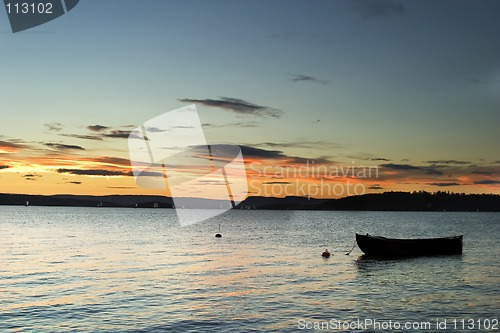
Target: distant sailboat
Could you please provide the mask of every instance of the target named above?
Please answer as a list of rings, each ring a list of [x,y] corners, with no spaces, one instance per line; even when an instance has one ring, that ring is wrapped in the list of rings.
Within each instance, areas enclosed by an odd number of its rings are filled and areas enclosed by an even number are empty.
[[[30,202],[29,204],[29,201],[26,201],[25,205],[26,207],[29,206]]]
[[[158,202],[155,202],[154,204],[154,208],[158,208],[159,206]]]
[[[100,201],[97,206],[98,208],[103,206],[103,205],[102,201]]]

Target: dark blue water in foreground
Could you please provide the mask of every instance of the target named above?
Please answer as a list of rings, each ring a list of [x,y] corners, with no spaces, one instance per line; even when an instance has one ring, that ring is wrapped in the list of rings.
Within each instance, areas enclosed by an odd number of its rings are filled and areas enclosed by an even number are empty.
[[[296,332],[315,327],[319,331],[378,331],[377,327],[353,326],[357,321],[376,320],[381,325],[430,322],[433,326],[419,331],[436,331],[436,320],[447,320],[447,331],[460,331],[465,319],[466,332],[469,318],[474,320],[474,328],[490,323],[490,331],[500,331],[500,324],[494,325],[500,314],[500,214],[488,213],[337,212],[275,211],[233,211],[208,222],[181,228],[172,210],[16,207],[0,206],[0,332],[244,332],[255,331]],[[464,234],[464,255],[384,261],[364,259],[356,248],[349,257],[344,254],[353,246],[355,232],[401,237],[432,237]],[[326,244],[333,254],[328,260],[320,256]],[[220,220],[223,238],[214,238]],[[386,327],[385,331],[409,331],[402,328]],[[338,320],[352,326],[337,327]]]

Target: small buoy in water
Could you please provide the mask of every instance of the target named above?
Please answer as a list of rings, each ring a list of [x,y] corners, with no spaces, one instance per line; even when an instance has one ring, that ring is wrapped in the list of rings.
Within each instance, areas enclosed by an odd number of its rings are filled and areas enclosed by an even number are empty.
[[[324,249],[326,250],[322,253],[322,257],[326,258],[330,257],[330,251],[329,253],[328,249]]]
[[[218,238],[222,237],[221,233],[220,232],[221,232],[220,228],[221,230],[221,225],[219,222],[219,232],[217,233],[216,233],[215,237]]]

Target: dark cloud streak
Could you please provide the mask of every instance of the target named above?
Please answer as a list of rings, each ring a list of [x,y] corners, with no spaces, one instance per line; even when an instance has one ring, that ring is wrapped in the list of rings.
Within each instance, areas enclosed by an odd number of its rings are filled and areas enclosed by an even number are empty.
[[[237,127],[235,128],[252,128],[261,127],[263,123],[252,121],[248,122],[238,122],[234,123],[218,124],[206,123],[202,124],[203,127],[212,128]]]
[[[99,169],[69,169],[61,168],[56,170],[59,173],[63,173],[84,176],[119,176],[132,177],[134,172],[128,171]],[[161,172],[144,171],[139,175],[149,177],[164,177],[163,173]]]
[[[380,167],[393,170],[405,170],[403,171],[410,170],[419,170],[422,168],[420,167],[407,164],[396,164],[390,163],[388,164],[381,164]]]
[[[110,138],[119,138],[128,139],[130,135],[131,131],[125,130],[113,130],[109,133],[107,133],[101,134],[105,137]]]
[[[211,107],[219,108],[228,111],[232,112],[239,115],[251,115],[261,117],[271,117],[278,118],[282,116],[283,111],[273,108],[259,105],[251,103],[241,99],[226,97],[219,97],[219,99],[193,99],[189,98],[177,99],[181,102],[186,103],[195,103]]]
[[[58,150],[84,150],[86,149],[80,146],[63,144],[53,143],[44,143],[44,145],[50,148]]]
[[[315,83],[323,85],[327,85],[329,82],[326,80],[320,79],[310,76],[299,74],[292,74],[292,73],[288,75],[290,76],[289,80],[293,82],[308,82]]]
[[[380,167],[391,170],[400,171],[420,171],[425,173],[429,175],[443,175],[443,172],[439,171],[436,166],[428,166],[424,167],[411,165],[407,164],[400,164],[386,163],[388,164],[383,164],[379,165]]]
[[[462,184],[455,182],[446,182],[438,183],[440,182],[435,182],[433,183],[429,183],[429,185],[441,187],[458,186]]]
[[[449,160],[430,160],[432,161],[427,161],[427,163],[432,164],[453,164],[462,165],[469,164],[472,162],[467,161]]]
[[[61,123],[56,122],[52,123],[47,123],[43,125],[50,131],[58,132],[62,130],[63,126]]]
[[[108,129],[110,128],[108,126],[100,125],[90,125],[86,127],[88,129],[95,132],[101,132]]]
[[[27,148],[28,146],[20,142],[20,140],[10,140],[8,141],[0,140],[0,148],[9,148],[18,149]]]
[[[58,173],[66,173],[76,175],[98,176],[132,176],[131,172],[118,171],[114,171],[102,169],[86,169],[88,170],[80,169],[66,169],[62,168],[57,170]]]
[[[79,138],[77,139],[92,140],[101,141],[103,140],[102,137],[94,135],[89,135],[71,134],[59,134],[62,136],[66,137]]]
[[[487,180],[483,180],[474,182],[474,184],[481,185],[495,185],[500,184],[500,180],[488,179]]]

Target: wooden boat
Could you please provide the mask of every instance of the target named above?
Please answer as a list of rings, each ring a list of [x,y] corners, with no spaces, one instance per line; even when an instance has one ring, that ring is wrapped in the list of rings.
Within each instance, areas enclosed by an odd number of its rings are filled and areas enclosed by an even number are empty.
[[[462,243],[463,235],[441,238],[409,239],[400,239],[388,238],[377,236],[372,236],[368,234],[364,235],[358,234],[356,232],[356,241],[359,247],[366,255],[373,256],[421,256],[462,254]]]

